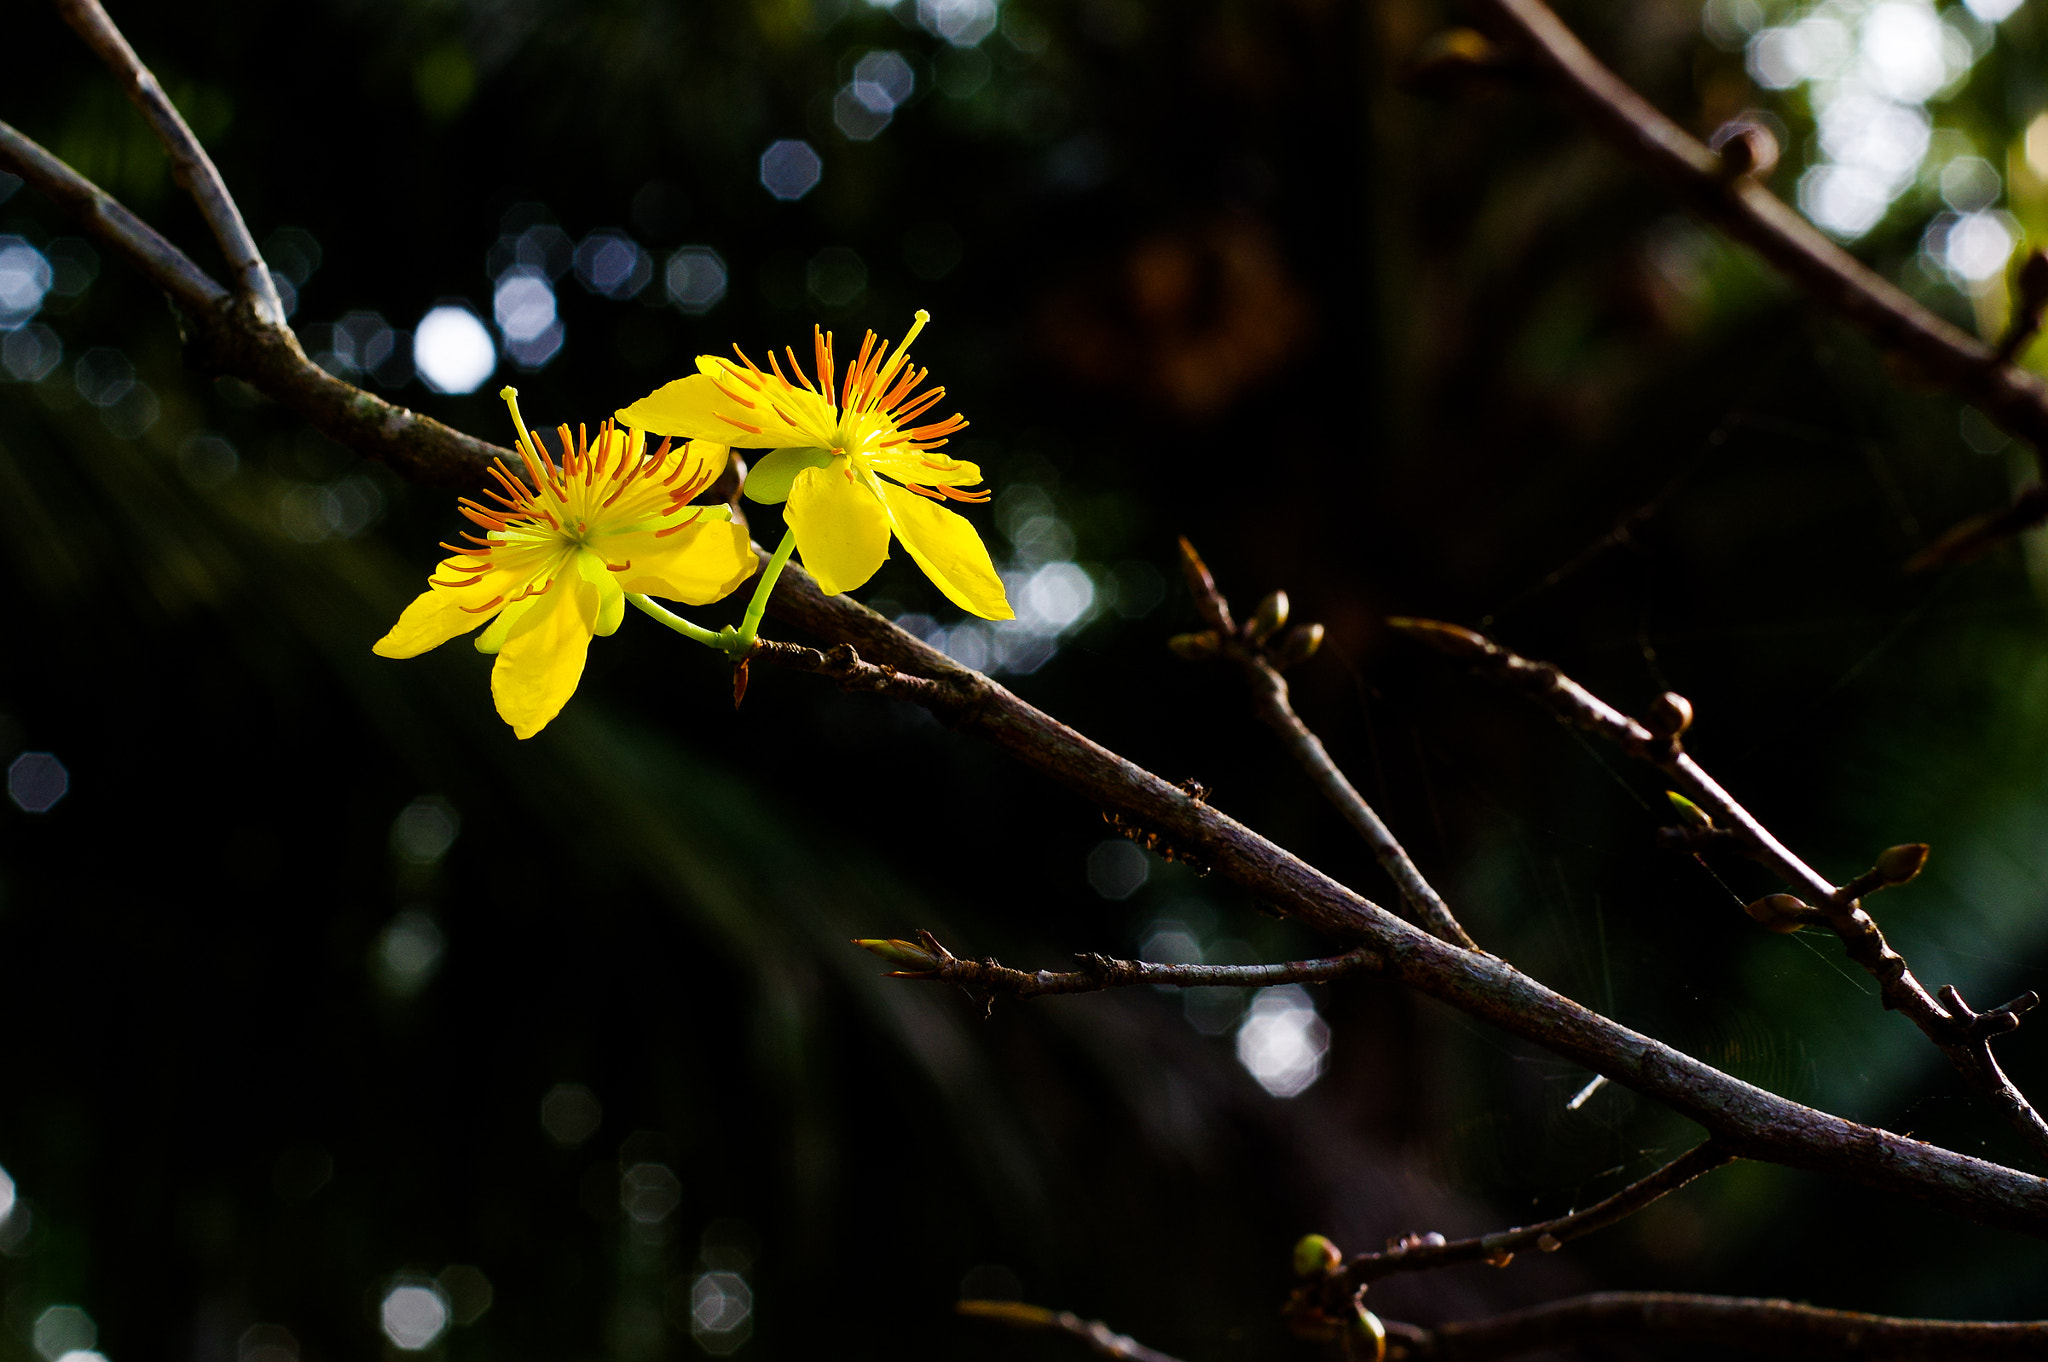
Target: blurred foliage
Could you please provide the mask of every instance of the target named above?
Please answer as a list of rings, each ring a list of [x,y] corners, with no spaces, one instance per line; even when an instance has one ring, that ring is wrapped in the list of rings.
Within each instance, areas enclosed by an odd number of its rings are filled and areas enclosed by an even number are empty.
[[[652,286],[629,301],[558,282],[564,349],[518,384],[536,421],[594,420],[712,352],[937,317],[919,354],[975,424],[961,450],[991,472],[999,558],[1053,532],[1109,598],[1018,691],[1380,898],[1391,889],[1246,712],[1229,677],[1177,661],[1160,644],[1193,617],[1177,588],[1148,599],[1187,532],[1243,607],[1279,586],[1330,641],[1295,674],[1298,703],[1488,948],[1606,1013],[1795,1099],[2003,1160],[2018,1147],[1824,941],[1757,932],[1737,905],[1775,887],[1756,870],[1657,853],[1658,782],[1383,633],[1388,610],[1478,623],[1634,711],[1667,686],[1693,699],[1701,759],[1791,845],[1841,879],[1895,841],[1932,842],[1929,872],[1876,907],[1921,976],[1987,1005],[2047,983],[2048,677],[2037,539],[1935,579],[1900,575],[1915,547],[2007,495],[2024,459],[1700,227],[1539,93],[1513,80],[1418,88],[1408,60],[1459,14],[1421,0],[1008,0],[993,34],[956,48],[898,8],[835,0],[333,0],[313,6],[115,13],[202,134],[294,292],[307,336],[367,309],[402,329],[441,299],[489,310],[493,245],[535,222],[720,253],[729,291],[693,317]],[[761,677],[736,716],[715,663],[634,622],[596,648],[579,697],[542,738],[519,745],[488,710],[484,660],[458,645],[401,665],[368,654],[457,524],[450,501],[359,463],[239,385],[186,373],[163,305],[27,188],[0,201],[0,225],[77,271],[42,311],[66,358],[37,383],[0,383],[1,748],[57,754],[72,790],[44,815],[0,807],[0,1158],[24,1199],[0,1266],[0,1358],[24,1357],[49,1305],[88,1310],[108,1358],[268,1361],[281,1325],[304,1359],[368,1355],[389,1286],[470,1264],[492,1284],[490,1307],[436,1345],[450,1358],[688,1356],[694,1274],[736,1269],[755,1293],[747,1355],[1066,1355],[1059,1341],[992,1337],[949,1320],[958,1292],[1017,1289],[1191,1358],[1279,1357],[1288,1245],[1312,1228],[1355,1250],[1408,1230],[1479,1231],[1584,1204],[1683,1148],[1692,1132],[1611,1086],[1568,1111],[1588,1074],[1379,984],[1317,991],[1333,1032],[1328,1073],[1301,1098],[1268,1098],[1168,992],[999,1005],[885,980],[845,939],[932,929],[956,951],[1050,966],[1076,950],[1131,952],[1173,922],[1220,956],[1284,959],[1318,946],[1221,885],[1160,864],[1127,902],[1089,887],[1098,812],[914,714],[788,676]],[[1373,1302],[1389,1318],[1456,1318],[1598,1286],[1755,1293],[1900,1314],[2036,1313],[2044,1250],[1817,1177],[1741,1166],[1557,1257],[1383,1283]],[[0,109],[210,263],[216,256],[132,112],[51,13],[10,11]],[[1565,12],[1655,102],[1701,133],[1754,106],[1786,130],[1785,193],[1813,153],[1804,97],[1760,91],[1687,3]],[[2048,102],[2042,12],[2025,8],[1935,116],[2007,168],[2007,212],[2044,231],[2023,139]],[[1995,331],[2003,291],[1957,289],[1918,250],[1936,200],[1921,186],[1856,248],[1954,319]],[[871,141],[838,130],[834,98],[874,50],[904,54],[916,91]],[[795,203],[762,191],[757,161],[781,137],[817,147],[824,177]],[[384,391],[480,435],[503,438],[501,408],[403,381]],[[651,1224],[621,1212],[620,1180],[653,1163],[674,1171],[680,1200]],[[539,1119],[557,1084],[587,1087],[602,1121],[565,1148]],[[893,562],[863,597],[952,623],[918,575]],[[2031,1025],[2003,1045],[2016,1078],[2048,1093],[2048,1034]],[[415,809],[453,810],[454,841],[425,856],[403,830]],[[126,362],[149,395],[100,409],[84,399]]]

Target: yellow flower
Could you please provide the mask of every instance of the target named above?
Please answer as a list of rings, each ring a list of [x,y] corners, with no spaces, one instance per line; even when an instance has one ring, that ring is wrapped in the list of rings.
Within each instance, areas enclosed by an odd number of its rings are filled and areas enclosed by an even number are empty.
[[[753,468],[744,487],[748,498],[770,504],[786,501],[785,519],[805,566],[829,595],[865,584],[886,559],[892,534],[945,595],[962,608],[986,619],[1013,618],[1004,587],[977,532],[965,518],[943,507],[946,501],[986,501],[987,492],[962,490],[983,481],[977,466],[937,452],[967,422],[958,414],[922,425],[913,424],[944,396],[944,387],[917,392],[929,372],[908,363],[908,348],[930,318],[922,310],[896,353],[870,331],[854,363],[840,376],[830,334],[814,328],[816,383],[786,349],[791,380],[772,353],[766,372],[735,348],[739,363],[710,355],[698,358],[699,373],[677,380],[617,413],[620,422],[650,432],[773,450]]]
[[[666,439],[651,455],[643,453],[643,432],[604,423],[594,440],[561,426],[562,459],[555,463],[533,435],[523,433],[518,444],[530,487],[500,464],[491,470],[500,487],[486,492],[497,508],[463,498],[461,512],[485,532],[461,536],[473,546],[443,545],[453,551],[374,651],[386,657],[412,657],[491,620],[475,647],[496,657],[491,689],[499,713],[523,740],[539,731],[560,711],[579,683],[591,638],[617,630],[628,596],[654,595],[695,605],[724,598],[754,572],[756,563],[746,532],[731,522],[728,507],[686,504],[715,480],[730,454],[725,446],[701,440],[674,449]]]

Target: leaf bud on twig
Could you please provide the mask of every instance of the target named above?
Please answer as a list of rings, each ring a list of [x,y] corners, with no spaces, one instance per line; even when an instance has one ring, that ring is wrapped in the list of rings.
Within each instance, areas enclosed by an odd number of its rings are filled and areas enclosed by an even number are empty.
[[[1908,883],[1919,874],[1924,865],[1930,850],[1927,844],[1913,843],[1894,846],[1884,851],[1876,858],[1875,869],[1886,885],[1893,886]]]
[[[1711,830],[1714,826],[1710,815],[1691,800],[1675,791],[1666,790],[1666,796],[1676,814],[1684,825],[1704,830]]]
[[[1688,730],[1694,719],[1694,709],[1686,698],[1674,692],[1667,691],[1659,696],[1652,704],[1645,719],[1645,726],[1659,738],[1675,738]]]
[[[1745,912],[1760,924],[1775,932],[1790,933],[1799,930],[1813,910],[1796,896],[1780,893],[1761,898],[1746,905]]]
[[[1299,1239],[1292,1249],[1292,1266],[1296,1275],[1302,1277],[1315,1276],[1333,1269],[1342,1263],[1342,1254],[1334,1242],[1324,1235],[1311,1233]]]
[[[1261,600],[1253,617],[1248,626],[1250,638],[1257,643],[1262,643],[1286,624],[1289,615],[1291,603],[1285,590],[1276,590]]]
[[[1294,625],[1283,635],[1270,651],[1272,665],[1282,669],[1294,666],[1314,656],[1324,642],[1325,626],[1318,622]]]
[[[1747,119],[1735,119],[1723,124],[1710,138],[1709,146],[1720,155],[1723,173],[1730,179],[1753,176],[1760,180],[1767,180],[1779,160],[1779,150],[1776,138],[1766,126]]]
[[[1442,652],[1471,661],[1482,661],[1498,653],[1497,647],[1484,637],[1474,631],[1441,621],[1406,617],[1387,617],[1386,624]]]
[[[1352,1362],[1384,1362],[1387,1352],[1387,1335],[1384,1325],[1373,1312],[1354,1302],[1354,1314],[1346,1332],[1345,1343],[1346,1357]]]
[[[1216,656],[1220,648],[1220,640],[1214,631],[1206,630],[1197,632],[1177,634],[1167,640],[1168,648],[1185,660],[1203,660]]]
[[[855,939],[852,943],[888,962],[918,971],[929,971],[937,968],[939,962],[930,952],[916,943],[900,939]]]
[[[1537,1239],[1537,1248],[1543,1253],[1556,1253],[1562,1248],[1562,1241],[1553,1233],[1545,1232]]]

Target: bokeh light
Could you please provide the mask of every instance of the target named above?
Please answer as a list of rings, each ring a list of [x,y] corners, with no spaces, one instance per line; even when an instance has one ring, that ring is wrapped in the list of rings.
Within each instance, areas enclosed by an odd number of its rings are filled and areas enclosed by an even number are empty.
[[[300,1353],[297,1339],[286,1327],[277,1324],[259,1323],[244,1331],[237,1343],[236,1362],[298,1362]]]
[[[1146,882],[1151,871],[1147,852],[1128,840],[1117,838],[1103,841],[1090,851],[1086,861],[1086,873],[1089,884],[1104,898],[1119,901],[1131,898]]]
[[[638,295],[653,278],[653,260],[638,243],[624,233],[611,229],[601,229],[588,234],[576,248],[574,264],[577,277],[591,292],[616,300],[626,300]]]
[[[543,1129],[556,1144],[565,1148],[573,1148],[588,1140],[601,1126],[603,1109],[594,1094],[584,1085],[563,1082],[550,1089],[541,1102],[540,1120]]]
[[[7,777],[8,794],[13,803],[24,812],[46,813],[65,797],[69,789],[69,772],[61,761],[49,752],[23,752],[9,765]]]
[[[1236,1052],[1240,1063],[1269,1094],[1282,1098],[1292,1098],[1309,1088],[1322,1073],[1329,1042],[1328,1025],[1320,1018],[1306,991],[1296,984],[1265,989],[1256,996],[1237,1031]]]
[[[787,201],[800,200],[816,186],[822,176],[822,161],[815,150],[806,142],[794,138],[775,141],[762,155],[759,162],[759,179],[764,188],[777,199]]]
[[[499,275],[493,290],[493,317],[505,341],[505,351],[518,367],[531,371],[545,366],[558,354],[565,339],[565,327],[559,319],[555,291],[545,272],[534,266],[514,265]]]
[[[672,303],[686,315],[703,315],[724,298],[728,288],[729,274],[726,262],[718,252],[707,246],[687,246],[677,250],[669,257],[664,269],[665,288]]]
[[[391,833],[392,850],[401,860],[423,866],[435,864],[446,855],[459,834],[461,825],[460,816],[451,802],[442,795],[427,795],[414,800],[403,809],[394,820]]]
[[[700,1274],[693,1279],[690,1290],[689,1322],[692,1339],[707,1353],[717,1356],[729,1355],[746,1342],[752,1331],[753,1295],[748,1283],[738,1272],[713,1271]]]
[[[413,339],[413,363],[420,377],[434,391],[446,394],[466,394],[476,391],[488,380],[498,364],[495,346],[485,325],[466,304],[440,304],[429,310],[415,328]]]
[[[77,1306],[66,1304],[48,1306],[37,1315],[30,1332],[30,1342],[36,1353],[48,1362],[57,1362],[67,1354],[93,1349],[98,1342],[98,1327],[88,1313]]]
[[[418,1351],[431,1347],[447,1329],[453,1318],[449,1303],[438,1285],[410,1280],[393,1286],[385,1295],[378,1310],[380,1327],[389,1341],[401,1350]]]
[[[21,236],[0,236],[0,329],[11,330],[24,324],[36,314],[53,285],[53,272],[49,261],[42,252]]]
[[[432,916],[420,909],[406,909],[395,915],[379,935],[372,954],[372,966],[376,979],[385,992],[397,998],[409,998],[421,992],[440,969],[445,948],[445,937]]]
[[[0,366],[9,378],[22,382],[39,382],[56,369],[63,359],[62,341],[54,330],[39,323],[30,323],[11,330],[0,331]]]
[[[995,0],[917,0],[917,20],[929,32],[958,47],[972,47],[980,43],[994,31],[999,15]]]
[[[641,1162],[629,1166],[620,1177],[620,1208],[634,1221],[648,1225],[657,1224],[664,1220],[680,1205],[682,1193],[681,1182],[669,1167],[661,1163]]]

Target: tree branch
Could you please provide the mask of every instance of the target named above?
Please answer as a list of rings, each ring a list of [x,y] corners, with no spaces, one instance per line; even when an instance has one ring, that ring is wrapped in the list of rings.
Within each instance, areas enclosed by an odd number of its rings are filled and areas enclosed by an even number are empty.
[[[1898,879],[1878,868],[1839,888],[1791,852],[1682,749],[1682,734],[1691,717],[1690,705],[1675,696],[1663,697],[1658,732],[1632,720],[1570,679],[1552,664],[1525,659],[1478,633],[1438,621],[1393,618],[1388,624],[1535,698],[1563,722],[1611,740],[1631,754],[1655,765],[1720,828],[1733,833],[1746,853],[1798,888],[1844,945],[1845,953],[1878,982],[1884,1006],[1906,1016],[1936,1045],[1971,1086],[1991,1101],[2037,1153],[2048,1159],[2048,1124],[2002,1072],[1988,1042],[2018,1025],[2018,1014],[2035,1005],[2030,994],[1981,1016],[1969,1010],[1950,986],[1958,1009],[1946,1010],[1923,986],[1860,903],[1862,896]]]
[[[990,1321],[1021,1330],[1058,1332],[1078,1340],[1099,1356],[1123,1362],[1177,1362],[1173,1358],[1115,1332],[1099,1321],[1085,1321],[1069,1312],[1056,1312],[1044,1307],[1013,1302],[982,1300],[962,1300],[955,1305],[956,1312],[965,1317]]]
[[[934,682],[935,714],[961,731],[973,734],[1211,866],[1218,875],[1285,913],[1378,956],[1377,976],[1392,978],[1604,1076],[1700,1124],[1731,1154],[1845,1177],[1865,1185],[1912,1195],[1974,1220],[2048,1237],[2048,1183],[2035,1176],[1829,1115],[1763,1091],[1582,1007],[1486,953],[1461,950],[1422,932],[1200,800],[1037,710],[994,681],[964,667],[846,596],[826,596],[809,575],[793,565],[780,581],[769,605],[774,617],[851,648],[872,665]]]
[[[127,260],[187,313],[210,313],[228,302],[231,294],[155,230],[47,150],[6,123],[0,121],[0,165],[38,187],[74,217],[89,234]]]
[[[956,957],[928,932],[918,931],[918,942],[858,940],[854,943],[902,967],[888,977],[949,982],[990,995],[1000,993],[1020,998],[1093,992],[1139,985],[1178,987],[1266,987],[1294,983],[1320,983],[1374,967],[1378,959],[1367,949],[1327,958],[1263,965],[1173,965],[1118,959],[1090,953],[1078,955],[1082,969],[1061,973],[1043,970],[1029,972],[1002,965],[992,959],[977,961]]]
[[[97,0],[54,0],[60,14],[112,71],[172,158],[175,180],[194,200],[237,279],[237,292],[251,304],[259,317],[277,326],[285,326],[286,318],[271,275],[247,227],[238,206],[209,157],[190,128]]]
[[[1964,1359],[2039,1359],[2048,1348],[2048,1322],[1963,1322],[1903,1318],[1825,1309],[1779,1300],[1618,1291],[1572,1298],[1479,1321],[1448,1324],[1429,1329],[1388,1321],[1389,1357],[1424,1362],[1478,1362],[1596,1340],[1650,1338],[1692,1341],[1750,1352],[1767,1352],[1809,1358],[1850,1358],[1889,1362],[1947,1362]]]
[[[1429,1270],[1483,1260],[1502,1267],[1512,1254],[1532,1246],[1549,1253],[1565,1242],[1613,1225],[1706,1173],[1733,1161],[1735,1157],[1710,1139],[1675,1160],[1591,1207],[1548,1221],[1459,1241],[1413,1236],[1385,1252],[1354,1255],[1329,1276],[1335,1290],[1352,1293],[1381,1278],[1403,1272]]]
[[[1554,79],[1599,135],[1660,177],[1690,208],[1748,246],[1822,304],[1863,329],[1878,342],[1911,358],[1925,373],[1975,405],[2003,427],[2035,445],[2038,457],[2048,458],[2048,381],[2000,358],[1993,349],[1946,322],[1844,250],[1738,166],[1698,141],[1604,66],[1541,0],[1474,0],[1477,5],[1522,42],[1537,65]]]
[[[1338,767],[1320,740],[1293,709],[1288,686],[1267,643],[1286,618],[1286,596],[1279,592],[1268,598],[1274,622],[1264,629],[1258,616],[1236,627],[1228,603],[1193,546],[1184,537],[1178,541],[1184,573],[1201,612],[1211,625],[1208,647],[1188,650],[1222,656],[1237,666],[1250,687],[1255,715],[1276,731],[1313,782],[1361,836],[1398,889],[1410,917],[1431,934],[1466,949],[1479,948],[1380,817]],[[1321,626],[1314,626],[1307,648],[1311,653],[1320,642]],[[1279,636],[1282,647],[1298,636]]]

